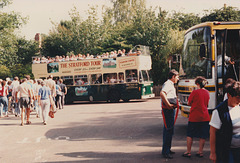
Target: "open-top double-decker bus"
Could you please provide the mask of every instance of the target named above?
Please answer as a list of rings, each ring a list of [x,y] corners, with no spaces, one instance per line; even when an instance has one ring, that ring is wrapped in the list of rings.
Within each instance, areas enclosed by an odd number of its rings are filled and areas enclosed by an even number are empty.
[[[150,72],[152,63],[149,48],[150,47],[139,45],[133,48],[128,56],[117,57],[113,58],[101,58],[85,59],[73,61],[57,62],[48,63],[32,64],[32,72],[36,79],[44,79],[50,75],[53,75],[54,79],[58,79],[61,78],[67,86],[68,92],[65,99],[67,103],[71,103],[75,101],[104,101],[117,102],[121,99],[124,101],[128,101],[132,99],[145,99],[149,98],[154,97],[153,90],[153,83]]]
[[[239,75],[240,43],[240,22],[207,22],[194,26],[186,31],[183,47],[183,52],[181,57],[180,68],[180,80],[178,84],[178,94],[180,101],[180,108],[182,112],[182,115],[187,117],[190,111],[190,106],[187,106],[188,98],[190,94],[196,87],[194,80],[197,76],[203,76],[207,79],[209,84],[206,87],[210,94],[210,101],[208,106],[209,110],[215,109],[216,105],[223,101],[223,97],[225,92],[224,86],[225,82],[228,78],[239,79]]]

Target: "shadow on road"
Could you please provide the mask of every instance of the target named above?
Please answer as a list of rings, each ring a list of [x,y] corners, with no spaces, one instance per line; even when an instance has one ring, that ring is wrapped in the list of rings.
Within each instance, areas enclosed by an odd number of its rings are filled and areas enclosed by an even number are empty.
[[[52,129],[47,132],[45,136],[50,139],[55,139],[62,136],[68,138],[67,141],[96,141],[107,140],[113,142],[113,148],[115,145],[115,151],[120,145],[130,143],[135,144],[136,148],[138,146],[153,147],[152,152],[134,153],[128,152],[124,153],[118,152],[100,152],[88,151],[90,152],[81,151],[70,153],[57,153],[57,155],[61,155],[67,157],[82,158],[77,161],[68,161],[71,162],[85,162],[87,163],[100,162],[104,163],[109,162],[137,162],[159,162],[175,162],[182,162],[186,163],[191,162],[200,162],[202,163],[211,161],[208,158],[209,154],[209,150],[204,153],[205,157],[200,159],[196,157],[190,159],[186,158],[182,158],[182,154],[186,149],[186,136],[187,125],[186,121],[182,122],[177,122],[175,128],[175,134],[173,140],[173,150],[178,153],[173,157],[177,159],[169,160],[167,160],[161,157],[162,135],[162,130],[163,126],[162,122],[162,118],[159,110],[125,110],[125,112],[117,113],[107,113],[111,115],[90,119],[86,122],[82,123],[75,123],[67,124],[68,127],[64,128]],[[198,146],[197,141],[193,146]],[[197,150],[193,151],[193,155],[197,152],[195,151]]]
[[[76,162],[87,163],[118,163],[127,162],[131,163],[132,162],[137,163],[141,162],[146,163],[157,163],[162,162],[175,163],[210,163],[210,160],[205,156],[202,158],[198,158],[193,156],[192,158],[183,158],[179,155],[170,160],[168,159],[163,158],[159,153],[155,151],[151,152],[128,153],[116,152],[105,153],[103,152],[94,152],[88,151],[90,152],[82,152],[62,153],[57,153],[57,155],[66,157],[75,158],[79,158],[79,160],[77,161],[65,161],[63,162],[72,163]],[[46,162],[49,163],[57,163],[55,162]]]
[[[109,104],[113,104],[112,102],[102,101],[92,101],[94,102],[86,101],[75,101],[74,103],[70,104],[65,104],[68,105],[72,105],[87,104],[99,104],[97,105],[102,104],[106,104],[104,105]],[[121,100],[117,103],[114,104],[122,103],[138,103],[145,102],[148,100],[146,99],[147,100],[140,99],[138,100],[131,100],[127,102],[125,102]],[[151,100],[150,98],[149,100]]]

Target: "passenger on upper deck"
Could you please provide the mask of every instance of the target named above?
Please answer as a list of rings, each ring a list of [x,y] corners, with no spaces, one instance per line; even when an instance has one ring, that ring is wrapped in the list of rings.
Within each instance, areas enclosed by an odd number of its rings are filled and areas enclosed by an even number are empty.
[[[132,55],[136,56],[141,54],[141,52],[139,49],[138,51],[133,53],[131,50],[126,55],[126,50],[124,49],[120,50],[118,50],[118,52],[115,50],[110,52],[110,55],[109,52],[104,53],[100,54],[98,54],[94,57],[95,56],[88,53],[87,54],[87,55],[78,53],[80,54],[75,55],[71,52],[70,58],[67,54],[66,58],[65,55],[59,56],[61,55],[56,55],[56,56],[52,58],[48,56],[46,59],[44,56],[40,58],[33,58],[33,64],[38,63],[46,63],[59,62],[70,61],[74,61],[86,59],[92,59],[109,58],[113,58],[127,56]]]

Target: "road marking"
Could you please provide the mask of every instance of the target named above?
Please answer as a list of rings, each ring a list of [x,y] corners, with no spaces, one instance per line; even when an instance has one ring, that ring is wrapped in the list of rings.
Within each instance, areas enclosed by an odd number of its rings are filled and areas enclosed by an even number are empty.
[[[28,141],[28,138],[25,138],[21,141],[16,142],[22,144],[26,143],[30,143],[32,142]]]
[[[59,136],[54,139],[56,140],[69,140],[70,138],[66,136]]]
[[[47,137],[45,137],[41,136],[43,137],[39,137],[36,139],[36,143],[40,143],[40,142],[42,138],[45,139]]]
[[[35,157],[34,162],[45,162],[48,160],[43,160],[42,155],[47,151],[44,149],[40,150],[36,150],[36,153]]]

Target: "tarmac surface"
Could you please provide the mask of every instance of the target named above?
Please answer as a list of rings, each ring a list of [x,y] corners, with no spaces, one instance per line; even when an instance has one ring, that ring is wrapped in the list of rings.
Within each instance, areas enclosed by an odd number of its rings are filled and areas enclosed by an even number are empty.
[[[187,119],[183,117],[179,114],[175,127],[175,133],[172,144],[172,150],[176,152],[171,160],[165,159],[161,156],[163,119],[161,115],[160,100],[157,98],[146,101],[135,101],[115,103],[99,102],[90,103],[88,102],[80,102],[70,105],[66,105],[64,109],[58,111],[53,119],[49,118],[47,125],[43,125],[41,118],[36,118],[34,111],[31,115],[30,119],[33,123],[30,125],[20,126],[20,117],[11,116],[0,118],[0,131],[1,135],[0,144],[0,162],[3,163],[63,163],[121,163],[157,163],[161,162],[178,163],[195,163],[199,162],[204,163],[210,163],[209,156],[209,140],[206,141],[203,158],[196,157],[195,154],[198,150],[198,139],[194,141],[192,149],[192,158],[184,158],[181,156],[186,150],[186,141]]]

